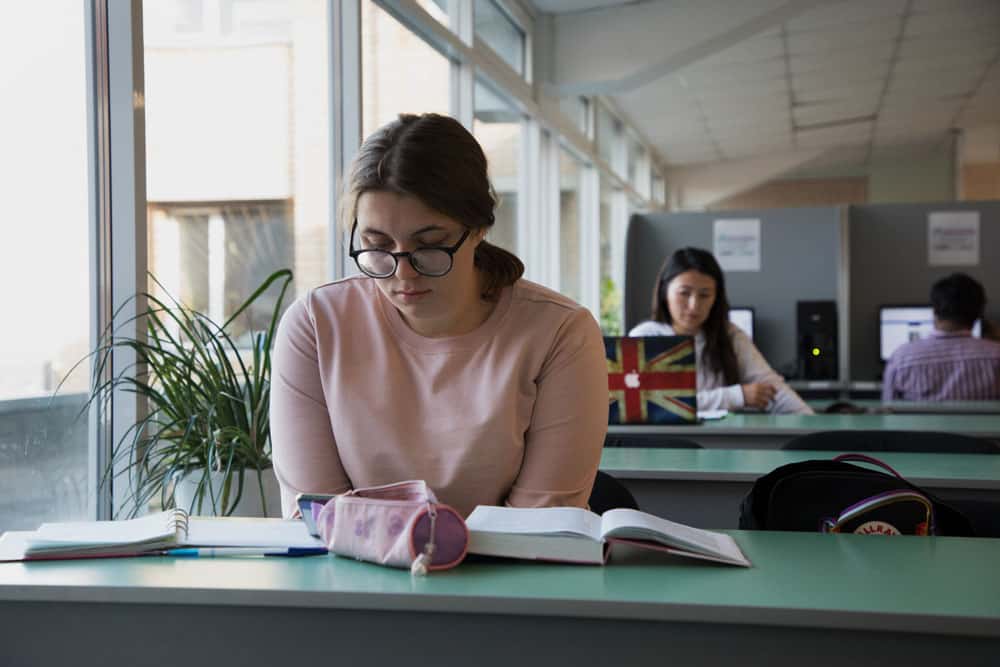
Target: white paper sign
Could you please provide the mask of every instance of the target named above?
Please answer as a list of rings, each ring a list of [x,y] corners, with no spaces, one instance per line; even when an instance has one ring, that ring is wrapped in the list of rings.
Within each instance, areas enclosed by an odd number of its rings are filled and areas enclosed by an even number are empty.
[[[930,266],[970,266],[979,264],[980,246],[980,213],[975,211],[961,211],[957,212],[934,212],[928,214],[928,262]]]
[[[761,271],[761,231],[759,219],[716,219],[714,223],[714,241],[713,252],[721,267],[725,271]]]

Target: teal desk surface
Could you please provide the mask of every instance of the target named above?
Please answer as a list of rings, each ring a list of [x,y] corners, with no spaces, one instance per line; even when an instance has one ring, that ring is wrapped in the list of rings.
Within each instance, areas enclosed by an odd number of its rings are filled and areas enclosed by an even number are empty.
[[[681,436],[702,434],[708,436],[733,435],[769,435],[792,436],[820,431],[839,430],[881,430],[934,431],[967,434],[985,437],[1000,437],[1000,415],[971,414],[967,415],[939,414],[856,414],[840,415],[836,414],[798,415],[744,414],[732,413],[721,419],[707,421],[694,425],[663,426],[651,425],[609,425],[608,432],[617,434],[642,433],[675,434]]]
[[[643,448],[607,448],[602,453],[601,469],[617,477],[629,479],[653,479],[727,481],[752,481],[782,465],[813,459],[833,459],[835,452],[732,449],[665,449]],[[919,485],[939,488],[986,489],[1000,489],[1000,456],[977,454],[944,454],[878,452],[869,454],[888,464],[909,480]]]
[[[415,579],[407,572],[330,556],[291,559],[262,558],[175,559],[160,557],[0,564],[0,608],[13,615],[12,602],[94,603],[139,605],[134,613],[149,605],[333,609],[546,616],[861,630],[1000,637],[1000,540],[950,538],[886,537],[730,531],[755,566],[749,569],[704,564],[653,554],[629,554],[624,561],[603,567],[516,562],[466,563],[454,570]]]

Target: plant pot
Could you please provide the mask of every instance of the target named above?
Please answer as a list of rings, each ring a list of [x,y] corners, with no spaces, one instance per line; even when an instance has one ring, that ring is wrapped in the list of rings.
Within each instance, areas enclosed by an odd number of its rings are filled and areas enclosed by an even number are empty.
[[[175,480],[174,499],[176,506],[190,511],[192,515],[209,516],[220,516],[224,514],[223,497],[225,486],[225,473],[212,471],[203,486],[200,506],[196,499],[198,488],[204,477],[204,470],[192,470]],[[235,508],[229,515],[236,517],[281,517],[280,489],[273,468],[269,468],[261,471],[250,469],[245,470],[242,494]],[[239,484],[239,474],[233,471],[230,486],[230,498],[235,497]],[[263,500],[266,501],[266,512],[261,496],[261,482],[264,490]],[[229,500],[229,507],[233,503]]]

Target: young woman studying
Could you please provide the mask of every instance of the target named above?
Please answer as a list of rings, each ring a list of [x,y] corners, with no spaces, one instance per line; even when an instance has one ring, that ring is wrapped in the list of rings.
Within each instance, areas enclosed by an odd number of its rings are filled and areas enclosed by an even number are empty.
[[[488,179],[486,156],[472,135],[453,118],[430,114],[404,115],[373,133],[363,144],[349,174],[341,206],[344,229],[350,236],[350,254],[362,274],[315,288],[292,305],[282,318],[274,348],[270,414],[274,464],[282,492],[283,514],[293,516],[296,493],[342,493],[348,489],[423,478],[441,500],[466,515],[478,504],[525,506],[586,506],[598,466],[608,416],[606,361],[600,329],[590,312],[564,296],[522,279],[523,265],[514,255],[484,240],[494,220],[495,199]]]
[[[813,412],[770,366],[745,333],[728,321],[728,304],[723,273],[712,254],[702,249],[688,247],[677,250],[665,263],[658,276],[653,294],[651,320],[639,324],[629,332],[629,336],[694,335],[697,358],[697,402],[700,410],[725,408],[731,410],[749,408],[778,413],[814,414]]]

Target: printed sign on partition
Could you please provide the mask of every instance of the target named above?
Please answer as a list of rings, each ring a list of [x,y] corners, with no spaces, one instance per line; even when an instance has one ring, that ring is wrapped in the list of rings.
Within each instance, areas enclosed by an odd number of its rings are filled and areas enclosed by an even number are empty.
[[[761,224],[759,219],[716,219],[714,223],[714,239],[713,252],[721,267],[725,271],[761,271]]]
[[[958,211],[954,212],[933,212],[928,214],[928,262],[930,266],[971,266],[979,264],[980,246],[980,214],[976,211]]]

